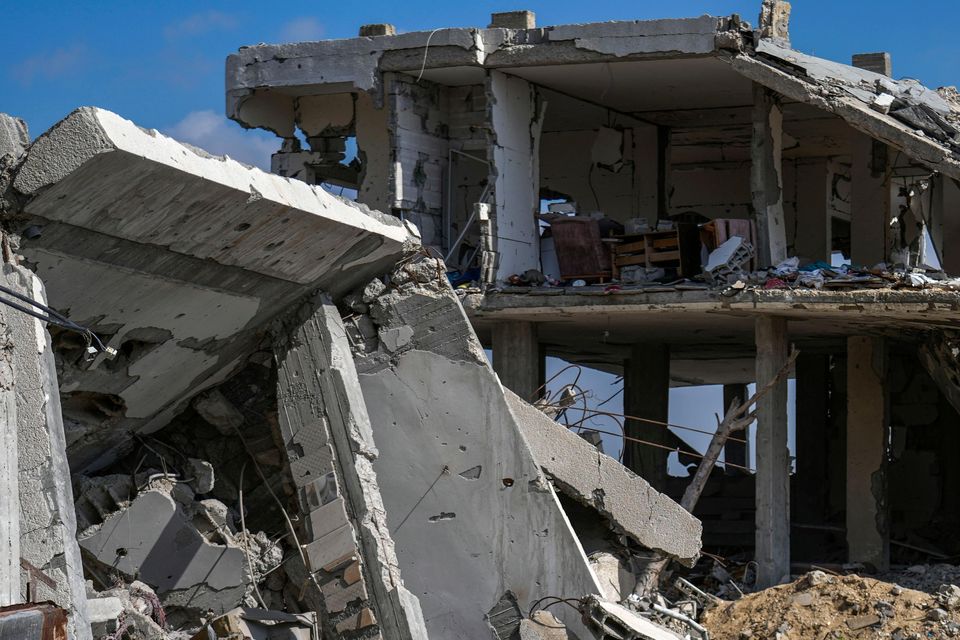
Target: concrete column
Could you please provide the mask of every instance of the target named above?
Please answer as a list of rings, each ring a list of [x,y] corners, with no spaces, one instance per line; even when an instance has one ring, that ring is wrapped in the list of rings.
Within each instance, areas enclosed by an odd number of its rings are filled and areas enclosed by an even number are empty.
[[[960,274],[960,182],[948,177],[940,175],[935,181],[933,223],[931,230],[934,244],[941,261],[941,266],[948,274],[955,275]]]
[[[829,481],[829,429],[833,426],[828,423],[829,401],[830,357],[822,354],[801,354],[796,363],[796,441],[795,518],[798,523],[818,525],[825,522],[827,515],[827,504]],[[808,558],[814,557],[819,550],[803,544],[804,535],[793,547]],[[815,535],[811,540],[815,545],[821,541]]]
[[[657,221],[668,219],[670,211],[669,201],[671,165],[671,128],[664,126],[657,126]]]
[[[775,94],[761,85],[753,84],[754,100],[752,118],[751,169],[751,191],[753,208],[756,217],[759,261],[762,266],[775,265],[787,257],[785,226],[783,202],[782,149],[782,108]]]
[[[749,445],[744,442],[728,441],[724,447],[724,458],[726,462],[738,465],[742,467],[748,467],[750,458]],[[723,386],[723,407],[720,415],[724,415],[734,399],[738,399],[741,403],[747,401],[747,384],[728,384]],[[740,468],[728,467],[725,471],[729,474],[741,474],[745,472]],[[749,427],[744,432],[736,434],[735,437],[747,440]]]
[[[886,447],[889,431],[887,419],[886,356],[884,341],[878,338],[854,336],[847,339],[847,459],[846,524],[849,561],[867,563],[880,570],[889,566],[888,513],[886,466]]]
[[[889,156],[888,147],[859,132],[853,132],[851,141],[852,153],[851,180],[851,258],[853,263],[871,266],[879,262],[886,261],[890,247],[889,237],[890,203],[890,181],[888,169]]]
[[[14,373],[11,334],[5,331],[0,356],[0,446],[4,447],[0,453],[0,536],[0,607],[21,602],[20,535],[19,469],[18,454],[17,398],[14,386]],[[0,310],[0,323],[5,328],[9,326],[7,315],[18,312],[4,305]]]
[[[71,640],[91,640],[92,633],[87,612],[86,592],[80,549],[77,539],[77,524],[54,355],[50,337],[43,323],[23,313],[10,311],[7,315],[7,328],[14,341],[12,352],[13,382],[17,397],[16,420],[19,468],[19,493],[20,547],[17,562],[25,560],[51,578],[54,586],[33,580],[32,593],[37,600],[51,600],[68,611],[68,633]],[[4,264],[1,278],[3,285],[46,304],[46,295],[41,281],[27,268]],[[17,595],[20,602],[26,592],[26,574],[17,570],[21,580]]]
[[[755,559],[758,564],[758,587],[767,588],[789,579],[790,567],[789,477],[790,467],[788,448],[787,407],[787,384],[785,379],[759,400],[757,405],[756,468],[756,541]],[[758,390],[764,388],[781,370],[788,358],[787,323],[783,318],[763,317],[757,319],[755,329],[756,350],[756,381]]]
[[[531,322],[517,321],[496,322],[492,332],[493,367],[500,379],[502,385],[511,390],[526,401],[533,400],[539,385],[541,352],[538,345],[536,324]]]
[[[670,354],[668,345],[658,344],[635,344],[631,349],[630,356],[624,367],[624,414],[662,423],[666,423],[668,419],[670,376]],[[654,488],[662,492],[666,488],[668,450],[647,444],[624,441],[624,465],[642,477]],[[664,446],[669,443],[669,433],[664,425],[636,420],[626,419],[625,430],[627,436]]]
[[[829,206],[830,191],[832,187],[828,161],[820,159],[798,163],[797,167],[796,206],[795,214],[798,218],[796,237],[792,240],[796,255],[815,260],[823,260],[829,264],[831,256],[831,216]]]

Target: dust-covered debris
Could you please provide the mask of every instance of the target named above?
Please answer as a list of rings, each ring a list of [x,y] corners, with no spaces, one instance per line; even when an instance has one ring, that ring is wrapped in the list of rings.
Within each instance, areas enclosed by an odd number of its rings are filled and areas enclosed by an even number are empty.
[[[781,640],[815,638],[819,640],[837,640],[854,637],[875,637],[908,639],[952,637],[960,633],[960,607],[948,608],[935,596],[871,578],[856,575],[835,576],[814,570],[791,583],[747,595],[736,601],[720,605],[706,612],[701,621],[715,640],[736,640],[777,638]],[[867,629],[871,635],[857,635],[853,632]]]

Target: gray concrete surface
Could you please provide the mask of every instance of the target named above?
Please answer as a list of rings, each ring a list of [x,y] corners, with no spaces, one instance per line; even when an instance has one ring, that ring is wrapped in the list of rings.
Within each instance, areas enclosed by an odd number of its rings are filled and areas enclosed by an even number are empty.
[[[633,473],[616,460],[600,452],[587,441],[550,418],[512,392],[505,391],[508,405],[536,461],[553,480],[561,492],[579,502],[597,510],[599,516],[606,518],[613,529],[626,534],[645,547],[672,557],[689,566],[699,558],[702,528],[700,521],[668,497],[653,490],[645,480]]]
[[[539,468],[509,408],[500,385],[445,278],[438,278],[436,260],[427,260],[398,269],[391,276],[393,286],[371,304],[371,316],[382,331],[406,325],[414,330],[409,344],[390,354],[384,349],[356,355],[360,381],[378,449],[386,453],[373,463],[405,585],[419,598],[430,637],[489,637],[490,627],[484,616],[509,591],[516,595],[522,610],[543,595],[562,593],[577,598],[601,589],[551,488]],[[574,632],[585,632],[575,611],[556,612]]]

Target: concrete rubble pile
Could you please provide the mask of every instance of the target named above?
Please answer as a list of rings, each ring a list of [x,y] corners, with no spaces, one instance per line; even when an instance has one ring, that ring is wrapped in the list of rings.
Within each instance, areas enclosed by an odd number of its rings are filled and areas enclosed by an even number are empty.
[[[954,331],[960,280],[925,262],[927,227],[941,250],[952,227],[922,209],[920,194],[945,210],[960,174],[960,104],[956,92],[889,78],[889,60],[868,56],[855,68],[804,55],[789,47],[789,4],[765,0],[756,30],[736,16],[537,27],[530,11],[493,14],[490,27],[401,34],[389,25],[365,25],[356,39],[245,47],[227,59],[228,117],[282,137],[269,173],[199,150],[98,108],[81,107],[32,141],[22,120],[0,114],[0,509],[0,617],[50,619],[72,640],[409,640],[457,638],[508,640],[683,640],[836,637],[868,628],[902,639],[960,634],[960,591],[949,569],[909,569],[893,583],[814,572],[790,583],[790,460],[787,455],[787,316],[820,359],[819,379],[798,359],[792,372],[823,394],[816,425],[842,415],[847,461],[802,453],[795,464],[803,481],[840,467],[851,499],[827,509],[827,490],[798,492],[816,531],[842,535],[857,567],[888,568],[891,529],[913,542],[920,528],[887,522],[886,466],[893,455],[935,467],[909,447],[950,445],[920,430],[918,413],[936,420],[960,408],[960,337]],[[749,586],[716,563],[712,575],[726,601],[693,585],[711,532],[666,471],[669,451],[685,466],[700,455],[667,428],[669,387],[679,379],[703,383],[713,373],[739,398],[750,381],[773,389],[757,403],[756,470],[743,441],[722,443],[727,470],[701,475],[708,515],[753,573]],[[592,360],[579,342],[599,341],[598,360],[624,376],[623,462],[604,453],[599,431],[583,434],[559,420],[581,400],[570,388],[557,404],[541,394],[546,349]],[[818,242],[797,231],[802,207],[795,198],[789,249],[784,214],[783,148],[803,146],[783,131],[784,117],[809,148],[788,168],[821,190]],[[888,198],[861,209],[893,211],[891,184],[863,158],[886,162],[888,146],[917,161],[904,181],[898,215],[862,224],[841,185]],[[632,104],[635,86],[650,82],[644,120],[547,86],[577,76],[592,98]],[[855,265],[831,265],[831,232],[844,226],[881,233],[867,253],[854,241]],[[888,395],[883,338],[899,332],[921,345],[919,359],[900,352]],[[881,405],[914,431],[891,436]],[[679,98],[713,96],[702,110],[682,109]],[[357,190],[356,201],[331,195],[331,184]],[[827,359],[843,339],[851,364]],[[738,530],[744,500],[750,504],[750,533]],[[749,485],[742,495],[721,495],[723,483]],[[671,156],[687,179],[669,183]],[[672,361],[668,339],[688,341]],[[697,90],[673,86],[673,78],[692,78]],[[700,173],[703,147],[715,176]],[[555,199],[550,218],[534,214]],[[578,210],[590,197],[601,211]]]
[[[608,600],[557,495],[564,492],[636,549],[650,548],[690,565],[700,553],[699,522],[611,458],[600,455],[601,478],[587,483],[584,471],[598,464],[596,449],[501,387],[438,260],[424,255],[414,228],[306,185],[204,154],[100,110],[81,108],[5,163],[6,283],[28,300],[43,300],[39,272],[57,309],[69,310],[69,319],[49,311],[51,339],[39,321],[2,305],[6,325],[33,329],[10,334],[14,385],[30,374],[48,384],[46,422],[22,424],[12,468],[20,470],[21,519],[4,534],[16,538],[32,564],[31,588],[67,610],[71,638],[288,638],[605,637],[619,624],[638,638],[677,638],[676,634]],[[60,555],[38,556],[33,548],[32,504],[22,498],[39,487],[50,493],[37,504],[56,511],[45,535],[59,530]],[[38,447],[47,452],[34,483],[24,466]],[[548,442],[559,437],[570,449],[562,461],[549,452]],[[29,397],[9,405],[27,416]]]

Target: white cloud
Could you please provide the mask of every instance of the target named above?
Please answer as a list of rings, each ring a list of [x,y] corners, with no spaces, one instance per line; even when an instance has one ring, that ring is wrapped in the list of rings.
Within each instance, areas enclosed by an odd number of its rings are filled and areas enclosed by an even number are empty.
[[[227,155],[236,160],[269,171],[271,154],[279,149],[280,140],[272,134],[257,130],[246,130],[224,116],[210,110],[192,111],[178,122],[163,130],[166,134],[180,141],[189,143],[215,155]]]
[[[280,42],[294,42],[313,41],[321,39],[324,34],[324,30],[323,26],[315,17],[309,16],[305,16],[296,18],[284,24],[281,29],[280,34]]]
[[[214,10],[209,10],[188,16],[182,20],[168,25],[164,29],[164,35],[171,39],[181,37],[198,35],[219,30],[230,30],[236,27],[238,23],[236,18],[229,14]]]
[[[38,77],[46,80],[50,80],[62,77],[82,66],[86,65],[89,60],[89,52],[86,46],[82,44],[75,44],[73,46],[40,53],[25,59],[13,65],[12,74],[21,84],[28,85]]]

